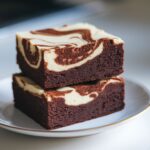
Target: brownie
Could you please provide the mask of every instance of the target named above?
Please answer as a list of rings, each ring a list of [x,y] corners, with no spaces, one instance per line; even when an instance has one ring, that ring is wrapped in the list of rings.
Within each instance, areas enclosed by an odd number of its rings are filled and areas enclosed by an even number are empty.
[[[117,111],[124,109],[124,81],[121,77],[117,76],[106,80],[99,81],[94,81],[82,84],[55,89],[46,91],[34,82],[29,79],[21,74],[15,74],[13,77],[13,85],[14,99],[15,107],[23,112],[45,128],[48,129],[54,129],[81,122],[99,117],[110,114]]]
[[[23,74],[30,78],[38,84],[44,89],[56,88],[86,82],[103,79],[118,75],[123,72],[123,61],[124,57],[123,42],[121,39],[91,25],[84,23],[78,23],[80,24],[68,25],[57,28],[51,28],[33,31],[27,32],[23,32],[17,33],[16,37],[17,45],[17,61]]]

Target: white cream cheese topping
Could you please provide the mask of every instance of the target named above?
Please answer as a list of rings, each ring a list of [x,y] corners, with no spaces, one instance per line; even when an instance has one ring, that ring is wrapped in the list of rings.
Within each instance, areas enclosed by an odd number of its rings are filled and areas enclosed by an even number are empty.
[[[90,54],[86,57],[80,61],[78,61],[72,64],[60,64],[55,61],[58,56],[55,50],[55,47],[63,48],[67,44],[71,45],[76,48],[80,48],[80,47],[88,44],[88,42],[84,39],[83,39],[81,34],[77,33],[67,34],[55,36],[54,35],[38,34],[34,34],[31,32],[19,32],[21,33],[17,33],[17,38],[18,48],[25,60],[28,65],[33,68],[38,69],[40,65],[42,58],[41,51],[44,51],[44,61],[46,62],[48,70],[58,72],[64,71],[72,68],[80,66],[84,64],[88,61],[93,59],[97,56],[101,54],[103,51],[103,42]],[[99,29],[92,25],[84,23],[77,23],[79,24],[70,25],[58,28],[54,28],[55,30],[60,31],[66,31],[77,30],[86,29],[90,31],[91,38],[96,41],[97,40],[104,38],[112,39],[116,45],[117,44],[123,43],[123,40],[118,37],[111,35],[100,29]],[[39,56],[38,63],[36,64],[32,64],[28,59],[25,54],[25,50],[22,43],[22,39],[29,39],[30,47],[31,54],[34,54],[36,50],[35,48],[36,46],[39,52]]]
[[[47,100],[48,101],[53,101],[53,98],[63,98],[65,100],[65,104],[68,105],[72,106],[76,106],[89,103],[90,102],[94,100],[99,94],[98,90],[90,93],[85,94],[87,95],[82,95],[78,92],[77,92],[75,88],[71,87],[66,87],[60,88],[55,91],[60,92],[66,92],[65,94],[61,95],[54,94],[52,95],[47,93],[50,91],[45,91],[40,87],[32,81],[29,79],[23,76],[19,75],[20,76],[16,76],[15,78],[19,87],[23,89],[25,91],[27,91],[38,96],[45,95],[45,97]],[[118,80],[112,78],[112,79],[100,81],[99,85],[103,84],[103,85],[101,91],[103,91],[107,85],[111,84],[109,83],[115,83],[120,82],[122,81]],[[119,79],[121,77],[115,77]],[[69,92],[67,94],[67,91],[71,91]],[[94,95],[94,97],[92,96],[90,95]],[[104,84],[102,83],[106,83]],[[51,92],[52,94],[52,91]]]

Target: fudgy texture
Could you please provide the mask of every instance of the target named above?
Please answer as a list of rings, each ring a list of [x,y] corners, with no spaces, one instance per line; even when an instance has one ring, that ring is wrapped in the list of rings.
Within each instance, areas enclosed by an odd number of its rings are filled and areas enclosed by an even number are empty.
[[[124,55],[123,46],[122,44],[115,45],[112,40],[106,39],[102,41],[104,42],[104,48],[102,53],[98,56],[91,60],[81,66],[67,70],[67,71],[58,72],[54,72],[47,70],[46,65],[42,59],[41,63],[39,68],[37,69],[31,68],[25,61],[23,57],[20,53],[18,49],[17,54],[17,61],[24,75],[28,76],[29,77],[34,81],[39,84],[42,88],[47,89],[51,88],[62,87],[68,85],[78,84],[79,83],[91,81],[104,79],[109,77],[118,75],[122,73],[123,71],[123,59]],[[42,57],[43,59],[43,51],[42,53]]]
[[[44,127],[48,129],[53,129],[81,122],[95,118],[113,113],[114,112],[121,110],[124,108],[124,83],[112,83],[106,86],[104,90],[99,94],[97,98],[90,102],[89,103],[77,106],[72,106],[66,105],[63,99],[61,98],[58,99],[53,101],[47,101],[45,97],[43,96],[38,96],[23,90],[23,89],[19,87],[15,80],[13,80],[13,85],[14,99],[15,107],[19,109],[37,122]]]

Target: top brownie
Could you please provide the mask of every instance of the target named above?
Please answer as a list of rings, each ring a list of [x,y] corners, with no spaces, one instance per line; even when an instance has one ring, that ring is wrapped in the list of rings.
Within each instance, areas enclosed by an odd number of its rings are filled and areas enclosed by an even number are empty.
[[[50,28],[39,30],[32,31],[28,32],[23,32],[17,33],[16,37],[17,43],[17,61],[24,75],[28,76],[38,84],[45,89],[60,87],[100,79],[104,79],[113,76],[118,75],[123,72],[123,57],[124,53],[123,48],[123,41],[119,38],[110,34],[91,25],[84,23],[80,23],[72,25],[67,25],[57,28]]]

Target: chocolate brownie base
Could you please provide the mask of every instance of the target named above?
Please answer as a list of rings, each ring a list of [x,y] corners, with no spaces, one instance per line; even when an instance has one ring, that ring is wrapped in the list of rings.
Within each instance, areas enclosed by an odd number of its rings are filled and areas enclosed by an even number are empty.
[[[22,72],[27,76],[33,80],[45,89],[63,87],[68,85],[72,85],[91,81],[105,79],[114,76],[118,75],[123,72],[123,60],[124,54],[123,45],[124,43],[122,39],[95,27],[95,26],[85,23],[80,23],[72,25],[67,25],[60,27],[54,28],[50,28],[39,30],[24,32],[17,33],[16,37],[17,45],[16,43],[17,51],[17,61],[19,65]]]
[[[103,40],[104,44],[104,48],[103,52],[92,60],[89,61],[81,66],[64,71],[60,72],[55,72],[47,70],[43,58],[40,64],[40,67],[36,69],[33,68],[28,65],[19,51],[19,49],[17,53],[17,61],[24,75],[28,76],[30,78],[41,86],[42,88],[47,89],[61,87],[63,87],[67,85],[71,85],[79,83],[87,82],[96,80],[100,80],[114,76],[118,75],[122,73],[123,73],[123,59],[124,55],[123,46],[122,44],[116,45],[114,45],[112,40],[106,40]]]
[[[42,126],[47,129],[53,129],[58,128],[77,123],[96,118],[102,116],[107,115],[112,113],[123,109],[124,107],[124,83],[123,79],[117,78],[112,82],[108,82],[110,79],[104,81],[99,84],[98,85],[99,80],[98,82],[88,83],[84,85],[78,85],[74,87],[70,87],[75,89],[81,94],[79,95],[84,97],[81,99],[80,104],[75,103],[75,102],[67,104],[66,105],[67,96],[64,98],[58,96],[63,95],[70,92],[65,89],[63,90],[43,91],[39,88],[42,94],[43,93],[47,93],[44,95],[45,94],[38,95],[34,90],[34,94],[26,87],[27,83],[24,81],[19,80],[23,83],[21,88],[16,79],[19,75],[14,75],[13,80],[13,85],[14,97],[15,107],[17,108],[33,119]],[[85,93],[88,92],[92,92],[90,96],[91,97],[94,99],[89,102],[81,104],[81,103],[84,99]],[[48,96],[49,93],[53,98],[52,100],[48,100],[47,96]],[[25,86],[25,88],[22,87]],[[61,93],[64,92],[63,94]],[[71,101],[71,96],[70,99]]]

